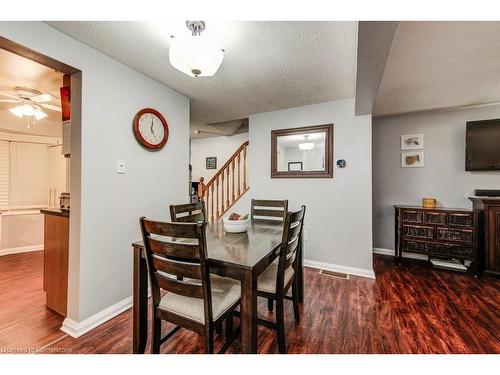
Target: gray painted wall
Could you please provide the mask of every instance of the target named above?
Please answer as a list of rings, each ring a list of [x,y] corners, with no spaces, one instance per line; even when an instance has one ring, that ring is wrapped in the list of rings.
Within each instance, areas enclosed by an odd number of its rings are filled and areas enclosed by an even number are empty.
[[[304,254],[306,261],[317,262],[345,272],[354,272],[364,275],[373,275],[372,267],[371,204],[371,115],[354,116],[354,99],[347,99],[251,115],[249,119],[249,182],[250,190],[234,209],[235,212],[249,212],[249,199],[289,199],[289,209],[297,209],[303,204],[307,206],[305,225],[308,237],[304,244]],[[341,158],[347,159],[347,167],[343,169],[334,168],[334,178],[324,179],[270,179],[271,144],[271,130],[334,123],[334,160]]]
[[[438,201],[438,205],[443,207],[472,208],[468,198],[476,188],[500,188],[500,172],[465,172],[465,130],[467,121],[500,118],[500,105],[494,105],[471,108],[410,114],[406,115],[376,118],[373,119],[373,224],[374,248],[394,249],[394,221],[393,204],[421,205],[421,197],[435,197]],[[400,135],[424,133],[424,154],[425,166],[421,168],[400,168]]]

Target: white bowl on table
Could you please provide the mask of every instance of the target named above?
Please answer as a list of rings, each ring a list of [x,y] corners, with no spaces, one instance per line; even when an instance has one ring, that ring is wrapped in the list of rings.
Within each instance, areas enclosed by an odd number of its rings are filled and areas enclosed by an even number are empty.
[[[249,218],[242,220],[229,220],[229,218],[224,216],[223,220],[224,230],[228,233],[241,233],[246,232],[249,226],[250,220],[250,218]]]

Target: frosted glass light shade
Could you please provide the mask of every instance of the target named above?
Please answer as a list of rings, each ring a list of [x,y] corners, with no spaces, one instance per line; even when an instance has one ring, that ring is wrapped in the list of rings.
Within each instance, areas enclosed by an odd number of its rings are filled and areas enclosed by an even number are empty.
[[[29,104],[23,104],[10,109],[9,110],[9,111],[18,117],[23,118],[21,117],[26,116],[28,117],[33,116],[38,120],[44,118],[48,115],[39,108]]]
[[[199,35],[176,39],[172,40],[169,50],[169,60],[172,66],[182,72],[192,77],[205,76],[213,76],[217,71],[222,63],[224,55],[221,49],[216,46],[203,36]]]
[[[298,145],[299,149],[304,150],[302,151],[307,151],[313,149],[315,145],[311,142],[307,142],[305,143],[301,143]]]

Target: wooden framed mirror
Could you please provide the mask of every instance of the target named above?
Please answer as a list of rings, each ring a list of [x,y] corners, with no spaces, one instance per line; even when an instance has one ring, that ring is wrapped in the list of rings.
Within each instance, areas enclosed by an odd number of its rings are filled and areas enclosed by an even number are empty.
[[[271,133],[271,178],[333,178],[333,124],[286,129],[274,130]]]

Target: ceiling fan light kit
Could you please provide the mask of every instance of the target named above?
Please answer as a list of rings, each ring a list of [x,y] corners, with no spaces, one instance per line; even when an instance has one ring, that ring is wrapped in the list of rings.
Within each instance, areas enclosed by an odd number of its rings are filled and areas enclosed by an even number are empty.
[[[205,28],[205,23],[202,21],[187,21],[186,25],[192,32],[191,36],[185,37],[173,38],[169,50],[169,60],[171,65],[178,70],[192,77],[213,76],[217,71],[222,63],[224,56],[223,50],[215,45],[212,41],[201,33]]]
[[[61,112],[61,108],[58,106],[45,103],[47,102],[57,100],[57,97],[48,93],[43,93],[37,90],[18,86],[14,88],[16,95],[0,92],[0,95],[8,97],[13,99],[0,99],[1,102],[17,103],[15,107],[8,109],[11,113],[20,118],[26,117],[29,119],[40,120],[48,116],[44,109]]]
[[[34,116],[36,120],[44,119],[47,115],[41,108],[37,106],[30,103],[25,103],[10,109],[8,110],[12,113],[18,117],[22,118],[23,117],[29,117]]]

